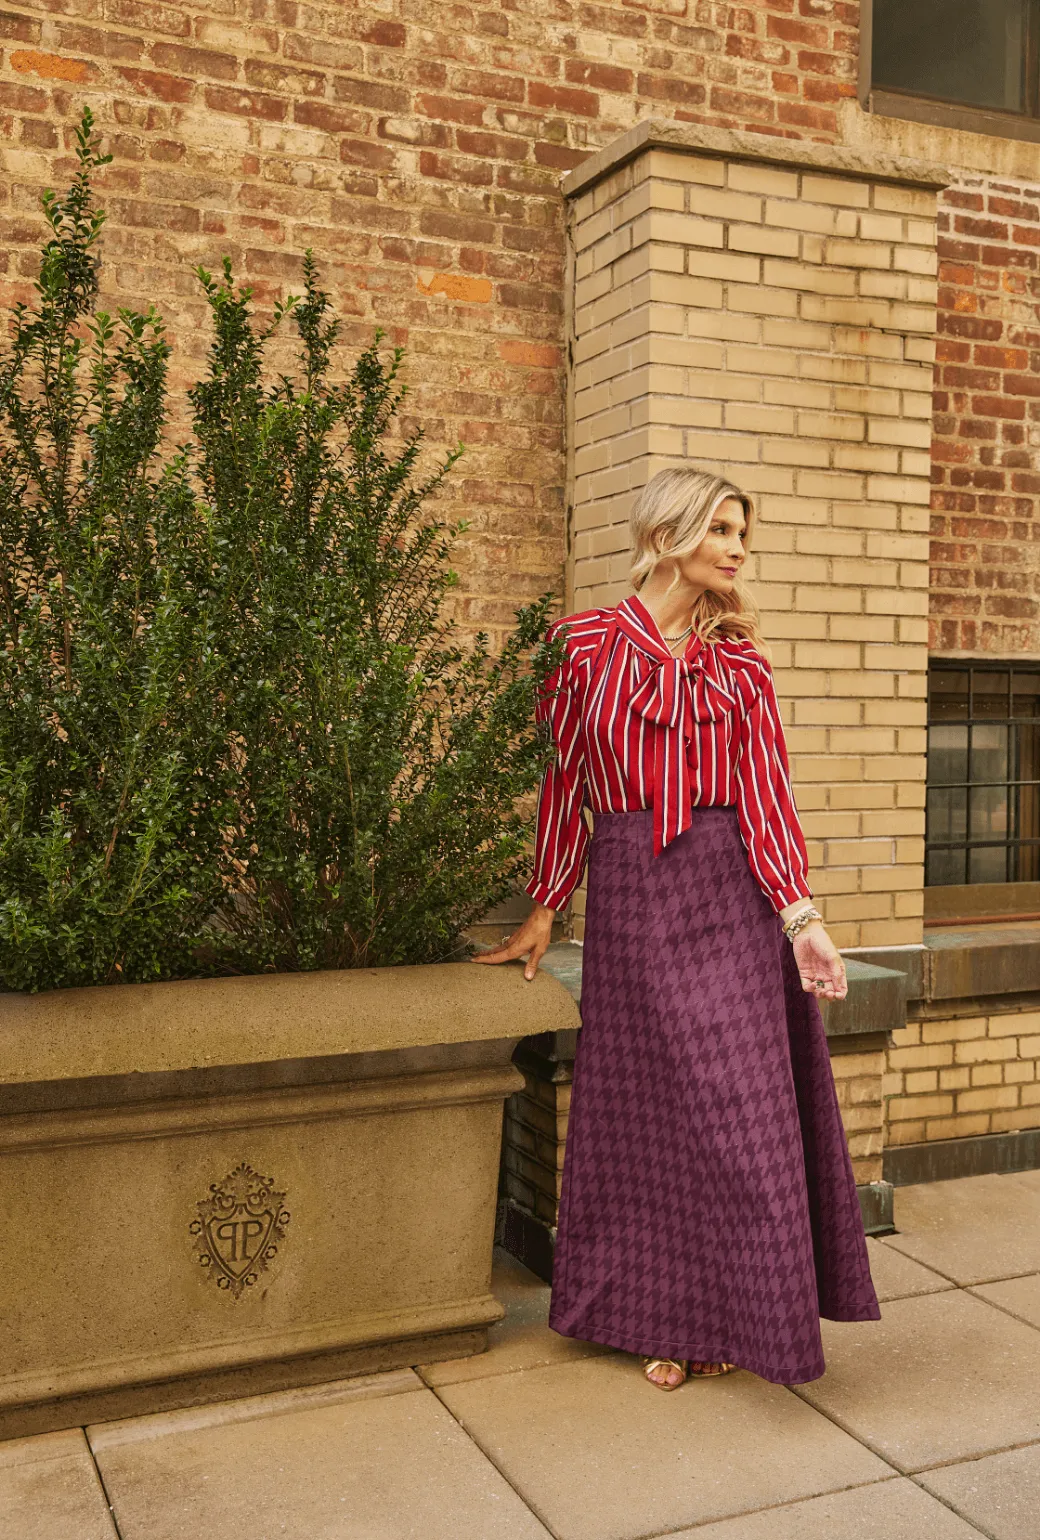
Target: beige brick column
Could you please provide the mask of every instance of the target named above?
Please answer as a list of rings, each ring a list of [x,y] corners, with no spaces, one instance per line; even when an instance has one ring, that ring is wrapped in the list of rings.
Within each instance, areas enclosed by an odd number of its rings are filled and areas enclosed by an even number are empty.
[[[811,879],[835,940],[844,948],[921,942],[927,642],[929,457],[934,324],[936,191],[944,179],[935,168],[820,146],[669,123],[644,123],[568,176],[573,272],[570,402],[572,513],[569,607],[616,602],[628,589],[628,514],[638,491],[660,467],[690,462],[723,472],[753,495],[760,517],[750,569],[774,666],[812,868]]]

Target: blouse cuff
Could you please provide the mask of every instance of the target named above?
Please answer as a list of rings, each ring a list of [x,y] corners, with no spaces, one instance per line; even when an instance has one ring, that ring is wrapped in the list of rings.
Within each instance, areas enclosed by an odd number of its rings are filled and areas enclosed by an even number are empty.
[[[564,909],[572,897],[577,884],[554,885],[544,879],[535,877],[525,886],[525,892],[537,903],[558,912]]]
[[[767,896],[778,914],[790,904],[801,901],[812,901],[813,893],[807,884],[791,881],[778,888],[767,891]]]

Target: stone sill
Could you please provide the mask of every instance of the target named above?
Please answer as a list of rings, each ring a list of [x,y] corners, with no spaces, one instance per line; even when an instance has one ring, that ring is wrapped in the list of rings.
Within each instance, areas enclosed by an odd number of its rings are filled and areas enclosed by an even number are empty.
[[[999,1010],[1001,998],[1040,993],[1040,920],[1011,923],[988,923],[926,928],[922,947],[864,949],[853,954],[862,960],[887,966],[897,966],[907,973],[907,1000],[925,1008],[943,1002],[991,1000]]]
[[[827,1039],[857,1038],[865,1034],[890,1031],[905,1025],[908,977],[906,972],[869,960],[845,956],[849,988],[845,1001],[820,1002]],[[576,942],[559,942],[549,947],[541,965],[561,982],[575,1001],[580,1004],[583,948]],[[566,1034],[556,1033],[555,1057],[566,1058],[572,1056],[576,1032]]]
[[[1040,990],[1040,921],[1009,924],[987,924],[958,927],[939,927],[924,932],[927,963],[924,999],[931,1001],[1011,994]]]

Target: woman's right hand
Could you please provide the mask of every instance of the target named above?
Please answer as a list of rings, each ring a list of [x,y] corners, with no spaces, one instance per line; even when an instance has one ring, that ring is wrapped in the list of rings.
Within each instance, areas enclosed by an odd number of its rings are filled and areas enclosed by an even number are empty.
[[[550,944],[552,927],[556,912],[536,902],[531,912],[518,929],[495,948],[474,956],[471,961],[484,964],[499,964],[528,954],[523,976],[529,981],[534,979],[541,959]]]

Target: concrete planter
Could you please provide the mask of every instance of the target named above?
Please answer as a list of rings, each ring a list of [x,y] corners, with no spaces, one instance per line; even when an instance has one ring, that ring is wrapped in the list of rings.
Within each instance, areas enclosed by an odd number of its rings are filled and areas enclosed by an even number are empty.
[[[5,1247],[0,1282],[0,1438],[481,1351],[501,1309],[489,1291],[503,1099],[521,1083],[510,1057],[521,1036],[574,1026],[576,1009],[563,987],[546,974],[526,985],[518,968],[490,970],[463,964],[0,995],[0,1220]]]

